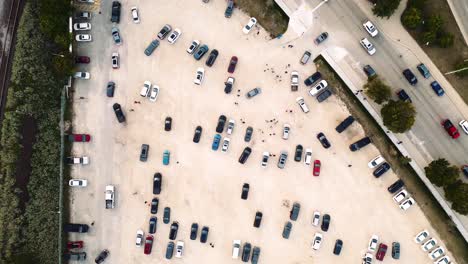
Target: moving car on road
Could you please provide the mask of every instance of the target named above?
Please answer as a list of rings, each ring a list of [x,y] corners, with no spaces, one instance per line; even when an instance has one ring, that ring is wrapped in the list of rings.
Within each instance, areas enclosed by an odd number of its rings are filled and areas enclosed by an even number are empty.
[[[457,129],[449,119],[447,119],[441,122],[442,125],[446,131],[453,139],[457,139],[460,135]]]
[[[371,21],[366,21],[368,22],[363,23],[363,26],[368,33],[373,37],[376,37],[378,35],[378,31]]]
[[[418,81],[416,77],[412,72],[410,69],[405,69],[402,73],[407,81],[412,85],[416,85]]]
[[[115,44],[117,45],[121,45],[122,43],[122,41],[119,30],[117,27],[113,27],[111,30],[111,33]]]
[[[360,41],[361,46],[364,48],[369,55],[372,55],[376,53],[376,50],[373,44],[366,38],[362,38]]]

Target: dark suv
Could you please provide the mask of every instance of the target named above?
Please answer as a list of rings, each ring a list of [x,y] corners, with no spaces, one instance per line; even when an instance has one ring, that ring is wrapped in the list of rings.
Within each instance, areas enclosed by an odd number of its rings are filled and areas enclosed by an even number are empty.
[[[401,90],[397,92],[397,94],[400,100],[403,101],[407,101],[411,103],[412,101],[411,99],[404,89],[401,89]]]
[[[254,227],[259,228],[261,223],[262,217],[263,216],[262,212],[256,212],[256,213],[253,225]]]
[[[85,224],[78,224],[68,223],[70,224],[65,224],[63,229],[64,229],[65,232],[69,232],[84,233],[88,232],[89,228],[89,226]]]
[[[153,177],[153,194],[160,194],[161,191],[162,177],[161,173],[157,172],[159,173],[155,173]]]
[[[349,147],[351,151],[356,151],[366,146],[371,143],[371,141],[369,137],[365,137],[361,139],[350,145]]]
[[[321,79],[321,74],[320,72],[316,72],[310,76],[306,79],[305,78],[304,83],[306,86],[310,86],[312,85],[316,82]]]
[[[404,187],[404,182],[400,179],[396,181],[386,189],[391,193],[395,193],[403,187]]]
[[[114,111],[116,116],[119,123],[122,123],[126,121],[125,114],[124,116],[123,112],[121,108],[121,105],[117,103],[114,103],[113,108]]]
[[[336,128],[336,131],[339,133],[341,133],[349,127],[355,120],[353,116],[349,116],[341,122]]]
[[[410,84],[414,86],[415,85],[417,84],[417,79],[415,75],[414,75],[410,69],[406,69],[402,72],[404,76]]]
[[[328,231],[331,220],[331,218],[329,214],[324,214],[322,218],[321,230],[325,232]]]
[[[169,33],[172,29],[170,25],[166,24],[160,31],[157,35],[157,37],[161,40],[163,40]]]
[[[170,240],[174,240],[176,239],[179,226],[178,222],[174,222],[171,224],[169,238]]]
[[[245,148],[240,156],[238,161],[240,162],[238,163],[244,164],[247,160],[250,155],[252,150],[251,149],[250,147],[245,147]]]
[[[121,3],[117,1],[113,1],[112,4],[111,18],[111,22],[115,23],[119,23],[120,22],[121,4]]]
[[[226,9],[224,14],[226,18],[230,18],[233,12],[234,6],[234,1],[232,0],[228,0],[227,8]]]
[[[246,200],[248,197],[249,189],[249,185],[248,183],[244,183],[242,188],[241,199],[242,199]]]
[[[210,54],[206,61],[206,66],[210,67],[213,66],[214,62],[215,62],[217,57],[218,57],[219,53],[216,49],[213,49],[210,53]]]
[[[378,178],[383,175],[383,174],[389,170],[390,170],[390,165],[386,162],[385,162],[382,164],[374,170],[373,175],[377,178]]]
[[[301,146],[300,144],[296,146],[295,155],[294,154],[294,159],[296,162],[300,162],[302,158],[303,150],[302,144]]]
[[[216,128],[216,132],[218,133],[222,133],[223,132],[226,120],[226,116],[222,115],[220,115],[218,121]]]
[[[201,126],[197,126],[195,130],[194,136],[193,138],[193,142],[195,143],[199,143],[201,136],[202,132],[202,128]]]

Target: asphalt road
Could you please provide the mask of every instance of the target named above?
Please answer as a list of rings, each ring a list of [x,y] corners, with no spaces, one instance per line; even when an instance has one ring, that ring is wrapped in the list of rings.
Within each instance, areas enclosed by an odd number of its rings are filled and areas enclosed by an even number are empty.
[[[461,32],[462,32],[464,38],[467,45],[468,45],[468,1],[464,0],[447,0],[456,20]]]
[[[359,62],[360,67],[369,63],[377,72],[396,92],[402,88],[409,94],[416,108],[417,114],[416,121],[413,127],[406,135],[424,156],[425,160],[429,163],[432,159],[445,158],[454,164],[459,165],[468,163],[468,157],[466,149],[468,145],[468,136],[460,129],[461,136],[456,140],[452,139],[440,125],[441,121],[448,118],[459,128],[458,121],[465,119],[447,94],[439,98],[431,89],[430,84],[435,78],[424,79],[415,68],[420,62],[413,52],[405,47],[396,39],[391,39],[386,33],[381,31],[377,37],[371,38],[361,24],[369,18],[354,1],[330,1],[314,13],[314,19],[318,20],[322,30],[330,32],[330,38],[340,38],[339,43],[334,43],[344,48]],[[360,45],[359,40],[364,37],[368,38],[375,45],[377,53],[370,57]],[[409,67],[418,78],[418,84],[414,87],[410,85],[402,75],[402,71]],[[318,1],[307,0],[312,9],[317,5]],[[379,21],[372,21],[379,29]]]

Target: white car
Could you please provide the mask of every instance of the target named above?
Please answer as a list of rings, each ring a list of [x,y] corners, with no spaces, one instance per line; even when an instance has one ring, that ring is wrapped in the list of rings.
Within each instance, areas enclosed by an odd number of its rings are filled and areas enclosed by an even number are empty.
[[[321,216],[320,212],[316,211],[314,211],[313,216],[312,223],[314,226],[318,226],[320,221],[320,214]]]
[[[326,88],[328,87],[328,85],[327,81],[323,80],[322,80],[310,90],[309,93],[311,96],[315,96],[316,95],[322,91]]]
[[[155,102],[157,100],[159,93],[160,89],[158,85],[153,85],[150,95],[149,101],[150,100],[151,102]]]
[[[289,138],[290,129],[290,125],[288,124],[284,124],[283,129],[283,133],[282,138],[286,140]]]
[[[77,40],[75,41],[82,42],[88,42],[92,41],[92,38],[90,34],[77,34],[75,38]]]
[[[305,103],[305,101],[303,97],[300,97],[296,98],[296,100],[297,103],[300,107],[304,113],[308,113],[309,112],[309,108],[308,107]]]
[[[468,134],[468,121],[464,120],[461,120],[459,124],[463,131],[467,134]]]
[[[416,235],[414,239],[416,243],[420,244],[422,242],[429,236],[429,232],[426,230],[424,230],[422,231]]]
[[[451,262],[449,257],[447,256],[445,256],[443,257],[438,260],[433,263],[435,264],[450,264]]]
[[[437,244],[437,240],[433,238],[431,238],[431,239],[424,243],[421,247],[423,251],[429,251],[433,249]]]
[[[393,200],[397,203],[399,204],[401,202],[406,198],[408,197],[408,192],[404,189],[402,190],[395,195],[393,196]]]
[[[91,30],[91,24],[89,23],[75,23],[73,27],[74,29],[74,30],[78,31],[87,30]]]
[[[139,229],[138,231],[137,229],[136,241],[136,245],[137,247],[141,247],[143,243],[144,238],[144,234],[143,230]]]
[[[256,24],[257,22],[256,18],[252,17],[251,17],[247,25],[245,25],[243,29],[243,33],[248,34],[251,30]]]
[[[184,247],[184,242],[182,241],[177,241],[176,246],[176,252],[175,257],[177,258],[181,258],[183,253]]]
[[[376,250],[378,243],[378,239],[379,239],[377,235],[372,235],[372,236],[369,242],[368,251],[373,252]]]
[[[188,52],[186,53],[193,54],[200,44],[201,43],[197,40],[193,40],[190,45],[187,49],[186,51]]]
[[[269,152],[263,152],[262,159],[261,167],[262,166],[263,168],[267,168],[266,167],[268,163],[268,160],[270,155]]]
[[[374,158],[368,163],[368,167],[370,168],[374,168],[376,167],[385,161],[385,159],[380,155],[378,155],[378,156]]]
[[[367,252],[364,256],[363,258],[363,262],[361,263],[366,264],[371,264],[373,259],[373,255],[371,253]]]
[[[443,248],[439,246],[440,247],[438,247],[429,253],[428,256],[433,260],[434,260],[444,255],[445,253],[444,249]]]
[[[194,79],[194,83],[198,85],[201,85],[202,81],[203,83],[204,75],[204,68],[201,68],[201,67],[197,69],[196,74],[196,78]]]
[[[312,150],[310,149],[306,149],[305,152],[304,161],[305,165],[310,165],[311,163],[312,154]]]
[[[181,34],[181,30],[177,28],[170,34],[169,38],[168,36],[168,41],[170,44],[174,44],[180,36]]]
[[[228,135],[230,135],[234,132],[233,131],[235,125],[235,121],[232,119],[230,119],[227,126],[227,130],[226,131]]]
[[[135,6],[131,8],[131,13],[133,21],[133,22],[137,24],[141,22],[140,21],[138,10],[136,6]]]
[[[112,68],[114,69],[118,69],[119,67],[119,53],[112,53]]]
[[[368,33],[373,37],[377,36],[378,35],[378,31],[371,21],[368,21],[364,23],[363,26]]]
[[[87,180],[79,179],[71,179],[73,180],[69,180],[69,186],[74,187],[86,187],[87,185]]]
[[[93,4],[94,2],[94,0],[76,0],[80,3],[84,3]]]
[[[237,259],[239,255],[241,243],[241,240],[233,240],[233,244],[232,257],[233,259]]]
[[[371,55],[375,54],[376,50],[374,47],[374,45],[366,38],[364,38],[360,40],[360,42],[361,46],[366,50],[369,55]]]
[[[415,204],[415,200],[414,199],[410,197],[411,198],[409,198],[405,200],[400,204],[400,208],[403,210],[407,210],[408,209],[414,204]]]
[[[319,233],[315,233],[313,241],[313,246],[312,246],[314,250],[318,250],[320,247],[323,239],[323,235]]]
[[[75,72],[74,74],[74,78],[77,79],[90,79],[90,73],[88,72]]]
[[[85,156],[81,157],[67,157],[66,159],[66,163],[70,165],[79,164],[85,165],[89,164],[89,157]]]
[[[223,141],[222,148],[222,152],[227,152],[227,151],[229,147],[230,139],[226,137],[225,137]]]
[[[152,86],[150,81],[145,81],[143,87],[142,87],[140,92],[140,96],[145,97],[146,97],[150,94],[151,90],[151,88]]]

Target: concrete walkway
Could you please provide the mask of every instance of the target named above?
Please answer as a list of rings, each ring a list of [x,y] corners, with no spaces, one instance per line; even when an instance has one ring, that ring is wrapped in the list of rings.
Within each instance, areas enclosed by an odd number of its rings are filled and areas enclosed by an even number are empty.
[[[447,0],[448,3],[456,21],[463,36],[465,40],[465,44],[467,44],[468,46],[468,1],[466,0]]]

